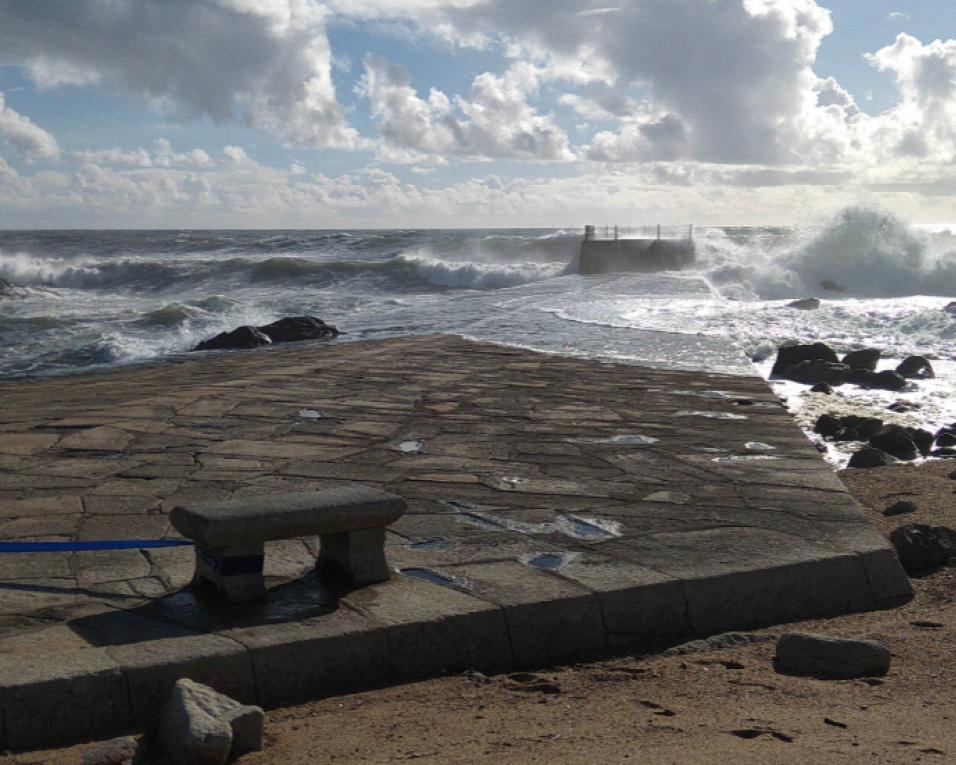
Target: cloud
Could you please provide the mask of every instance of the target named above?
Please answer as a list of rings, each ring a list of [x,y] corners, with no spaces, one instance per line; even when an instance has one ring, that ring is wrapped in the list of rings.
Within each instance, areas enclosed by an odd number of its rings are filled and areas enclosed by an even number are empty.
[[[143,148],[127,151],[116,148],[101,150],[88,150],[72,153],[72,157],[77,163],[118,168],[183,167],[207,167],[215,164],[206,151],[197,148],[185,153],[174,152],[168,139],[160,138],[155,141],[154,150],[150,152]]]
[[[28,118],[22,115],[5,105],[4,93],[0,92],[0,139],[4,139],[29,161],[42,160],[57,160],[60,155],[60,150],[56,139],[48,132],[34,123]]]
[[[353,148],[361,142],[356,131],[347,124],[331,81],[331,55],[325,28],[326,9],[314,0],[81,0],[64,3],[38,3],[31,0],[5,0],[0,31],[0,63],[24,66],[42,87],[104,83],[123,90],[163,110],[185,118],[209,117],[217,121],[243,121],[288,143],[316,147]]]
[[[366,96],[382,137],[380,156],[387,161],[416,162],[433,158],[455,157],[473,159],[570,160],[572,156],[565,131],[550,116],[540,115],[526,100],[537,87],[537,74],[532,66],[517,64],[500,76],[487,72],[475,77],[468,96],[449,99],[443,92],[433,88],[425,100],[416,93],[405,69],[379,57],[366,56],[365,73],[360,84],[360,93]]]

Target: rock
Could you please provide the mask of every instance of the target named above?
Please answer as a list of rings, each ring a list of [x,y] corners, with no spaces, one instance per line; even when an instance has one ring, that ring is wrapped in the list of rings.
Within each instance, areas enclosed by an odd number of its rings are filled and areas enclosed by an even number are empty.
[[[944,306],[942,310],[947,313],[951,314],[956,315],[956,301],[953,301]]]
[[[841,418],[842,427],[856,430],[860,435],[862,440],[868,440],[880,430],[883,426],[883,420],[873,417],[863,417],[855,415],[847,415]]]
[[[322,339],[330,339],[338,336],[339,332],[336,327],[327,324],[319,318],[308,316],[285,317],[267,325],[258,327],[259,331],[268,336],[273,343],[280,343]]]
[[[821,301],[816,298],[805,298],[792,301],[783,307],[792,308],[802,310],[814,310],[820,308]]]
[[[852,369],[861,369],[871,371],[875,371],[881,355],[881,350],[867,348],[850,352],[845,355],[842,362]]]
[[[831,414],[827,413],[819,416],[813,428],[814,432],[825,437],[832,436],[843,428],[841,419]]]
[[[897,425],[887,425],[869,439],[870,446],[877,448],[901,460],[914,460],[919,454],[918,449],[912,438],[905,428]]]
[[[888,370],[878,372],[862,369],[851,369],[846,376],[846,382],[866,388],[882,389],[894,391],[899,391],[906,387],[906,380],[898,373]]]
[[[84,752],[81,761],[82,765],[125,765],[132,762],[137,753],[138,743],[133,736],[125,736],[94,744]]]
[[[943,564],[951,557],[956,555],[956,532],[946,527],[933,527],[923,524],[906,524],[895,529],[890,535],[890,540],[897,552],[904,569],[907,573],[919,573]]]
[[[956,447],[942,447],[931,450],[930,456],[941,459],[951,459],[956,458]]]
[[[927,379],[934,378],[935,374],[933,368],[928,359],[923,356],[909,356],[900,363],[896,368],[896,372],[904,378],[919,379]]]
[[[172,693],[161,713],[158,742],[167,755],[169,762],[185,765],[222,765],[231,757],[262,749],[263,710],[257,706],[244,705],[204,685],[182,677],[176,683]]]
[[[814,343],[812,344],[801,344],[783,345],[778,348],[777,355],[771,374],[780,376],[792,366],[803,361],[818,359],[824,361],[838,363],[837,355],[830,347],[823,343]]]
[[[810,391],[815,393],[819,393],[827,395],[833,395],[833,389],[831,385],[825,382],[821,382],[811,387]]]
[[[842,428],[832,436],[832,440],[839,442],[861,441],[864,440],[858,431],[853,428],[848,427],[846,428]]]
[[[906,427],[905,430],[910,436],[922,456],[927,456],[932,449],[935,438],[932,433],[923,429],[911,427]]]
[[[223,332],[208,340],[200,342],[193,350],[197,351],[235,349],[249,349],[271,344],[271,339],[265,334],[252,326],[242,326],[230,332]]]
[[[898,413],[904,413],[919,410],[922,408],[920,404],[902,400],[898,400],[886,406],[888,410]]]
[[[787,672],[824,678],[850,678],[885,675],[889,668],[891,659],[890,651],[880,643],[871,640],[849,639],[806,633],[794,632],[782,636],[776,645],[776,659],[778,667]]]
[[[890,461],[887,454],[879,449],[871,447],[865,447],[852,455],[848,463],[848,468],[870,468],[889,465]]]
[[[917,507],[913,502],[905,500],[901,500],[889,506],[883,511],[883,515],[888,517],[893,516],[911,513],[917,511]]]
[[[938,430],[935,436],[936,445],[939,447],[947,447],[956,446],[956,431],[949,427],[945,427]]]
[[[841,385],[845,380],[850,368],[837,362],[829,362],[817,359],[811,359],[799,362],[787,368],[781,375],[786,379],[805,384],[815,384],[823,382],[832,385]]]

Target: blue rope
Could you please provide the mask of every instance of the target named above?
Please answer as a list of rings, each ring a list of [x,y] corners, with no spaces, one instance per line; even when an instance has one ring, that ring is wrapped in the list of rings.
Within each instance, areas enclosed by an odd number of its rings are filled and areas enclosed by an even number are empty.
[[[104,550],[143,549],[185,546],[192,545],[190,541],[180,540],[107,540],[105,541],[47,542],[0,542],[0,553],[73,552]]]

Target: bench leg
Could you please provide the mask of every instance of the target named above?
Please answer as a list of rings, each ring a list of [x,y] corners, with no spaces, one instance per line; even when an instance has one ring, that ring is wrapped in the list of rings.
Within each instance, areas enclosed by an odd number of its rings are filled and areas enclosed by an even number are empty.
[[[359,587],[389,580],[390,574],[384,552],[385,528],[375,528],[320,536],[320,551],[316,567],[322,573],[341,578],[351,586]]]
[[[196,557],[195,575],[191,584],[195,587],[212,587],[221,597],[230,602],[241,602],[255,599],[265,595],[265,583],[263,573],[264,546],[262,543],[214,550],[197,545],[195,549]]]

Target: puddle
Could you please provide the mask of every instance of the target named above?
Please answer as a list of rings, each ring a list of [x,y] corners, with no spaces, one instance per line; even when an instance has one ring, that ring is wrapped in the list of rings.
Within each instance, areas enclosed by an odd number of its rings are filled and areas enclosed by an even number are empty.
[[[397,446],[398,450],[404,453],[410,454],[422,452],[425,442],[421,440],[409,440],[401,442]]]
[[[400,569],[401,574],[410,578],[416,579],[440,586],[447,587],[453,589],[470,589],[470,585],[465,580],[452,576],[446,575],[430,569],[413,567],[409,568]]]
[[[703,411],[689,410],[677,411],[674,416],[683,417],[691,416],[725,420],[745,420],[749,418],[745,415],[738,414],[727,412]]]
[[[753,455],[735,455],[713,458],[713,461],[722,464],[728,464],[751,461],[781,460],[781,457],[772,455]]]
[[[409,550],[420,551],[447,552],[455,550],[459,547],[455,542],[439,537],[437,537],[406,544],[405,548]]]
[[[525,564],[538,569],[550,571],[558,570],[572,561],[579,556],[579,553],[573,552],[563,552],[561,553],[541,553],[531,556],[522,556],[521,561]]]
[[[593,541],[604,540],[620,536],[620,524],[612,521],[593,519],[586,519],[573,515],[562,515],[554,525],[556,530],[574,538]]]
[[[317,420],[323,418],[323,414],[318,410],[314,409],[305,408],[298,411],[298,417],[302,419]]]
[[[744,444],[744,446],[747,450],[754,451],[771,451],[776,450],[776,447],[766,443],[762,442],[751,441]]]

